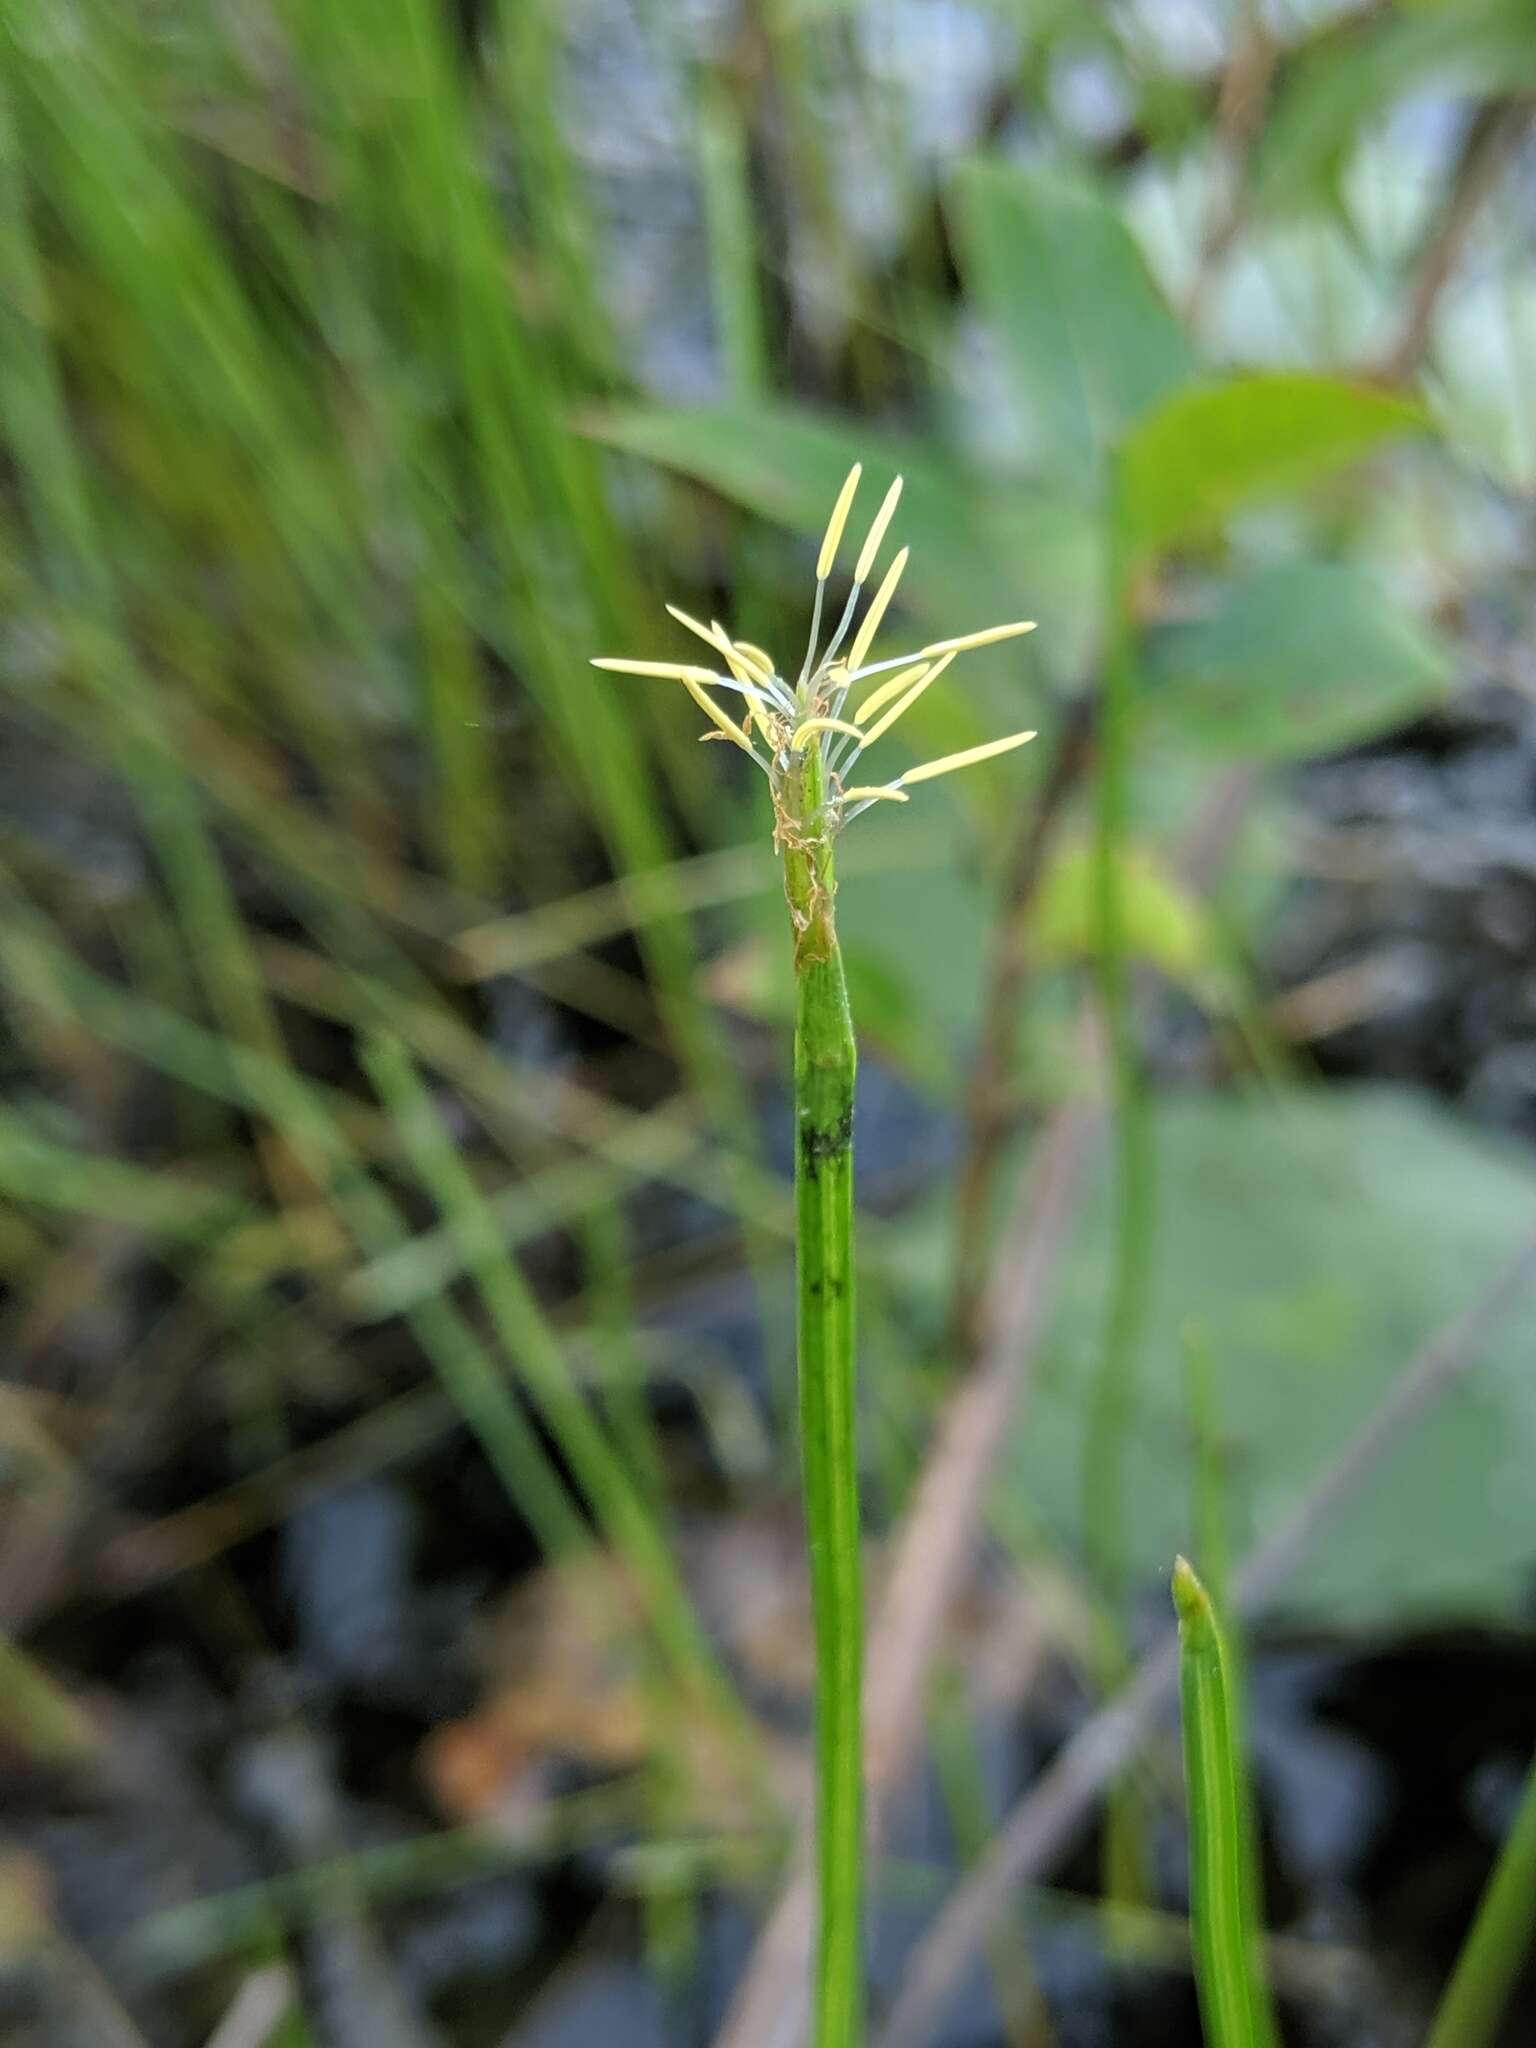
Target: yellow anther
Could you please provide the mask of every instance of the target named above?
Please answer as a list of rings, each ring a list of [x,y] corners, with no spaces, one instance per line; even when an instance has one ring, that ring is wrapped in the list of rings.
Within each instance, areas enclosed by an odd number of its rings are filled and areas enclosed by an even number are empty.
[[[916,680],[926,672],[930,664],[924,660],[899,671],[876,688],[855,710],[855,720],[862,722],[908,688]]]
[[[706,626],[679,607],[669,603],[665,607],[669,615],[679,624],[718,651],[723,651],[721,630],[716,625]]]
[[[1035,630],[1037,621],[1017,621],[980,630],[971,634],[948,639],[929,645],[921,651],[929,656],[947,652],[959,652],[991,644]]]
[[[817,563],[817,581],[823,581],[829,575],[862,473],[862,465],[856,461],[844,482],[835,505],[825,533]]]
[[[923,781],[985,760],[1015,748],[1034,739],[1038,735],[1033,731],[1024,731],[931,761],[906,772],[900,779],[905,785]]]
[[[942,657],[925,670],[905,693],[865,735],[865,746],[870,745],[892,727],[914,703],[948,667],[955,657],[951,654]]]
[[[734,644],[738,653],[754,667],[761,670],[761,680],[766,681],[771,679],[775,672],[773,659],[767,652],[756,644],[737,639]]]
[[[865,735],[865,746],[871,745],[895,724],[940,675],[952,657],[948,657],[932,665]]]
[[[733,642],[719,621],[711,620],[711,628],[717,636],[716,643],[737,681],[759,688],[765,679],[746,659],[737,643]]]
[[[855,568],[854,581],[863,584],[871,570],[900,497],[904,481],[899,475],[891,485],[872,524]]]
[[[857,632],[847,658],[849,671],[856,671],[861,667],[905,568],[910,550],[904,546],[893,560]]]
[[[720,708],[695,679],[696,672],[684,671],[680,677],[695,700],[724,736],[732,740],[748,753],[752,752],[751,744],[742,728]]]
[[[767,680],[767,675],[759,674],[754,664],[746,659],[739,645],[733,642],[717,620],[706,626],[678,607],[669,603],[665,608],[672,618],[721,654],[738,682],[760,685]],[[710,672],[696,671],[700,676]]]
[[[892,800],[903,802],[910,801],[905,792],[894,787],[856,787],[844,791],[842,801],[846,803],[856,801]]]
[[[714,679],[714,672],[706,669],[676,664],[621,658],[592,658],[591,665],[600,669],[633,675],[699,682],[707,682]]]
[[[810,738],[818,732],[833,731],[849,735],[862,741],[866,737],[858,725],[834,717],[822,716],[806,720],[795,730],[790,743],[793,750],[802,751]]]

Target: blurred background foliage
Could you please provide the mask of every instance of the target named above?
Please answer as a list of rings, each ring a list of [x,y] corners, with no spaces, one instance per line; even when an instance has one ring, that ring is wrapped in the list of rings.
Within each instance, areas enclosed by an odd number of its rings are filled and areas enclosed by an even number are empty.
[[[664,690],[590,670],[592,652],[683,659],[663,598],[796,660],[816,533],[852,459],[876,492],[903,472],[904,609],[916,641],[1023,614],[1039,632],[977,655],[909,721],[921,754],[1038,724],[1038,744],[849,833],[839,900],[861,1040],[865,1430],[875,1546],[901,1522],[949,1398],[986,1354],[984,1288],[1049,1118],[1083,1100],[1109,1111],[1023,1403],[999,1442],[974,1608],[927,1645],[943,1824],[893,1875],[897,1925],[984,1847],[1036,1749],[1071,1727],[1141,1636],[1140,1601],[1198,1530],[1203,1484],[1238,1551],[1280,1523],[1416,1347],[1490,1279],[1536,1210],[1531,491],[1536,482],[1531,15],[1525,0],[689,0],[3,0],[0,37],[0,941],[5,1011],[0,1748],[16,1795],[0,1928],[22,2039],[201,2043],[267,1986],[265,2041],[478,2042],[710,2038],[787,1847],[806,1669],[788,1396],[784,918],[763,796]],[[1518,1324],[1329,1530],[1282,1596],[1290,1627],[1369,1659],[1390,1631],[1498,1628],[1434,1668],[1482,1735],[1455,1768],[1497,1772],[1536,1697],[1527,1650],[1536,1400]],[[1283,1919],[1359,1885],[1339,1940],[1449,1941],[1489,1847],[1454,1799],[1413,1851],[1454,1870],[1420,1920],[1391,1918],[1363,1871],[1398,1820],[1366,1817],[1324,1884],[1295,1849]],[[1101,1974],[1075,1996],[1085,2042],[1190,2039],[1188,1977],[1090,1942]],[[1027,1602],[1046,1707],[975,1675]],[[996,1958],[989,2006],[956,2040],[1052,2038]],[[1377,1778],[1444,1755],[1433,1714],[1412,1714]],[[1274,1780],[1335,1802],[1313,1731]],[[1323,2042],[1337,1988],[1297,1995],[1296,2039]],[[1415,2011],[1414,1969],[1373,1979],[1372,2012]],[[1190,1330],[1210,1353],[1212,1418],[1191,1410]],[[1082,1003],[1108,1013],[1108,1058],[1082,1035]]]

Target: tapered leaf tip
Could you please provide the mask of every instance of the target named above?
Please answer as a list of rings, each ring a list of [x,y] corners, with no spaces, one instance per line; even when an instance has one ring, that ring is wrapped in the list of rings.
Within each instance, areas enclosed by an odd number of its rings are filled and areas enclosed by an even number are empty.
[[[1182,1632],[1208,1627],[1214,1619],[1208,1594],[1194,1569],[1186,1558],[1180,1555],[1175,1558],[1171,1580],[1172,1598]]]

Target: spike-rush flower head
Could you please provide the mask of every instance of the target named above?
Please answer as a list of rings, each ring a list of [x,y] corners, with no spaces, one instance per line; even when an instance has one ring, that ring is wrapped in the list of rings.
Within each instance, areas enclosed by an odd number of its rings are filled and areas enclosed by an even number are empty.
[[[842,651],[903,487],[899,476],[886,494],[858,557],[851,594],[831,639],[820,645],[826,588],[862,473],[856,463],[842,486],[821,544],[808,647],[796,681],[790,685],[761,647],[731,638],[716,620],[707,626],[670,605],[670,616],[713,650],[716,667],[605,657],[593,661],[599,669],[679,681],[711,722],[702,739],[730,741],[750,756],[770,780],[778,835],[794,841],[809,828],[831,834],[878,800],[907,801],[907,787],[999,755],[1036,737],[1025,731],[917,765],[886,783],[872,783],[856,777],[864,752],[882,738],[961,653],[1032,631],[1034,621],[1018,621],[931,643],[912,653],[869,662],[870,649],[908,561],[905,546],[894,556],[846,651]],[[807,749],[820,752],[823,774],[814,778],[819,819],[800,816],[807,788]],[[711,694],[721,690],[743,701],[734,717]],[[861,686],[882,677],[865,695]]]

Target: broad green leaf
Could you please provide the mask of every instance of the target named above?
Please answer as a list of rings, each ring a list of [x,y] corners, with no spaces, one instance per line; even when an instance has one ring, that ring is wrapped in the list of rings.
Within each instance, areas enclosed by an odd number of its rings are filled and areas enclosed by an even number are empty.
[[[1195,1095],[1164,1101],[1157,1112],[1157,1258],[1123,1500],[1130,1553],[1149,1582],[1191,1538],[1192,1483],[1181,1333],[1197,1317],[1211,1352],[1238,1548],[1272,1529],[1380,1400],[1420,1344],[1471,1301],[1536,1220],[1536,1171],[1530,1161],[1411,1097],[1386,1090],[1330,1088],[1271,1098]],[[1382,1626],[1426,1618],[1509,1613],[1528,1587],[1532,1558],[1529,1475],[1536,1460],[1536,1386],[1530,1367],[1531,1304],[1510,1315],[1470,1378],[1418,1424],[1329,1527],[1283,1597],[1287,1611],[1337,1626]],[[1112,1205],[1110,1176],[1102,1169],[1060,1284],[1055,1328],[1009,1464],[1010,1482],[1034,1516],[1075,1547],[1081,1542],[1079,1476],[1084,1408],[1102,1338]]]
[[[1152,550],[1210,533],[1242,506],[1304,487],[1343,467],[1387,439],[1423,427],[1425,418],[1417,406],[1369,386],[1303,373],[1263,373],[1185,390],[1167,399],[1131,430],[1123,446],[1121,471],[1124,538],[1133,551]]]
[[[1127,945],[1132,954],[1153,964],[1171,980],[1203,996],[1214,997],[1224,952],[1200,902],[1148,850],[1132,847],[1120,856],[1121,907]],[[1031,943],[1043,961],[1092,959],[1099,950],[1099,917],[1095,849],[1089,843],[1068,844],[1052,863],[1044,879],[1030,921]]]
[[[1025,169],[995,158],[972,162],[960,174],[956,193],[967,277],[1007,356],[1028,423],[1039,435],[1043,455],[1054,472],[1082,483],[1128,423],[1194,374],[1196,363],[1189,340],[1154,284],[1140,249],[1114,207],[1087,182],[1056,171]]]
[[[948,634],[1022,614],[1041,621],[1028,656],[1063,674],[1086,646],[1100,586],[1099,542],[1086,505],[1063,494],[1020,490],[1003,493],[966,475],[936,444],[894,437],[783,405],[606,413],[586,423],[605,442],[696,478],[748,509],[813,540],[819,538],[839,487],[854,460],[866,470],[844,550],[850,563],[864,526],[893,475],[903,473],[907,485],[885,551],[909,543],[912,555],[898,601],[927,629]],[[901,624],[894,613],[881,642],[899,653]],[[785,623],[791,639],[805,628],[799,617]],[[775,648],[782,660],[799,649]],[[808,564],[805,599],[809,607],[811,584]]]
[[[1323,37],[1284,84],[1256,151],[1255,190],[1263,206],[1303,201],[1336,179],[1344,160],[1369,125],[1384,121],[1400,98],[1428,84],[1445,97],[1536,84],[1536,41],[1528,0],[1451,0],[1451,4],[1402,11],[1383,9],[1367,24],[1350,23]]]
[[[1222,757],[1291,757],[1354,742],[1407,717],[1444,691],[1452,668],[1448,651],[1433,633],[1413,619],[1371,576],[1349,566],[1301,562],[1268,568],[1226,590],[1216,610],[1207,619],[1160,628],[1148,640],[1144,668],[1149,711],[1160,727]]]

